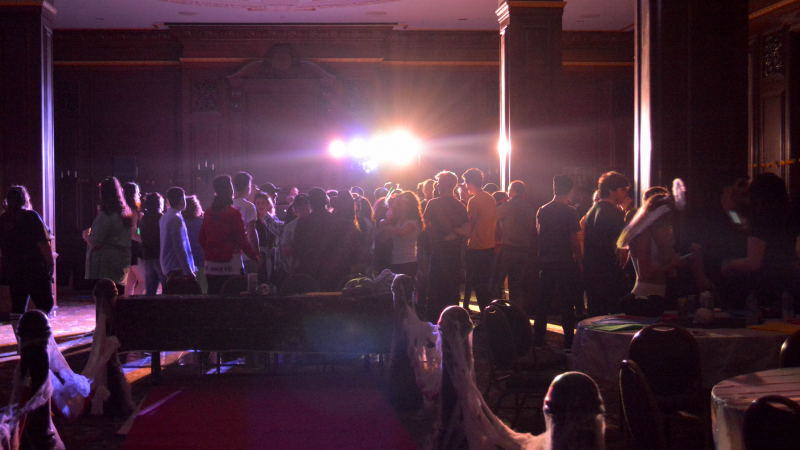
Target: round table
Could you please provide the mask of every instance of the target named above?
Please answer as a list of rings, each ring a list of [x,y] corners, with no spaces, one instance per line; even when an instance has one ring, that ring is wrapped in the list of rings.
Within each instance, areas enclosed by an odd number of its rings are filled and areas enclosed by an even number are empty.
[[[780,348],[790,334],[745,328],[689,329],[696,338],[701,354],[701,374],[703,387],[710,388],[722,381],[738,375],[777,368]],[[619,368],[621,361],[627,358],[629,344],[636,330],[614,332],[598,330],[586,327],[600,320],[619,316],[601,316],[581,321],[578,325],[572,347],[571,358],[572,370],[580,371],[596,379],[602,379],[618,384]]]
[[[716,447],[733,450],[744,450],[743,431],[744,414],[750,404],[756,399],[769,395],[780,395],[791,399],[796,402],[800,402],[800,368],[786,368],[758,372],[739,376],[718,383],[712,390],[712,422]]]

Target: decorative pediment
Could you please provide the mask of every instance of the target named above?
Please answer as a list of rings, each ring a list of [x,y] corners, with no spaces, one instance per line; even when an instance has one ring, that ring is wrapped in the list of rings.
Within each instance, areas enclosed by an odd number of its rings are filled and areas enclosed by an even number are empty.
[[[227,77],[231,86],[231,98],[233,110],[240,111],[243,93],[250,89],[278,89],[285,83],[301,83],[315,82],[322,96],[321,103],[325,109],[329,109],[337,78],[311,62],[301,60],[297,51],[290,44],[275,44],[269,51],[264,59],[248,63],[231,75]]]
[[[264,59],[248,63],[228,78],[234,88],[239,87],[245,80],[260,79],[314,79],[331,83],[337,78],[310,62],[301,60],[296,50],[288,44],[276,44],[269,51]]]

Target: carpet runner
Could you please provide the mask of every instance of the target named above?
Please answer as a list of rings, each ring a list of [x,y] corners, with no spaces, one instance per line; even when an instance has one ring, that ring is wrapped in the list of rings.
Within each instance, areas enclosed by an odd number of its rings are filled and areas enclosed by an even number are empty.
[[[386,450],[419,449],[375,384],[375,374],[355,374],[351,373],[285,376],[225,374],[221,376],[204,376],[181,385],[153,387],[148,394],[123,446],[124,450],[193,449],[291,449],[296,450],[373,449]]]

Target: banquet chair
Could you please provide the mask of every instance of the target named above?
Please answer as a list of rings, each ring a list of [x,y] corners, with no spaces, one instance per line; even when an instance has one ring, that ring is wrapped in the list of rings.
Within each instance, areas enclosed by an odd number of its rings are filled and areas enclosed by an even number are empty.
[[[531,334],[530,324],[525,317],[525,327],[517,327],[518,331],[515,336],[510,323],[520,324],[519,318],[514,318],[515,314],[525,316],[519,307],[502,300],[496,300],[483,311],[481,322],[487,338],[489,350],[490,370],[489,382],[483,395],[488,401],[491,388],[495,385],[499,391],[499,397],[492,409],[495,413],[502,408],[503,402],[510,395],[514,395],[514,415],[510,426],[514,427],[523,409],[541,410],[542,402],[553,379],[560,374],[566,371],[566,358],[549,361],[538,358],[531,354],[532,339],[517,334]],[[529,399],[539,400],[532,406],[527,406]]]
[[[703,392],[701,381],[701,371],[700,352],[697,342],[688,330],[674,325],[659,323],[644,328],[635,334],[628,348],[628,360],[635,361],[650,385],[661,413],[670,413],[678,411],[685,411],[706,414],[709,400],[707,393]]]
[[[638,448],[652,450],[667,450],[667,446],[665,430],[661,415],[653,393],[642,371],[634,361],[623,360],[620,366],[619,379],[620,392],[625,422]]]
[[[745,414],[743,428],[743,434],[746,450],[763,450],[770,449],[795,450],[800,449],[800,405],[788,398],[774,395],[759,398],[751,403]]]
[[[294,295],[303,294],[311,292],[317,292],[320,290],[319,285],[310,275],[294,273],[287,278],[281,286],[281,295]]]
[[[202,295],[202,290],[197,280],[192,278],[182,276],[180,277],[173,277],[169,278],[163,288],[162,293],[165,295]]]
[[[647,327],[636,333],[631,341],[628,351],[628,360],[636,363],[650,386],[663,420],[667,435],[671,435],[675,426],[689,425],[694,426],[701,423],[706,425],[706,446],[710,446],[712,440],[709,404],[709,393],[702,388],[700,352],[697,342],[688,330],[674,325],[659,323]]]
[[[790,336],[784,343],[781,348],[780,354],[779,365],[780,368],[789,368],[800,367],[800,331],[797,331]]]

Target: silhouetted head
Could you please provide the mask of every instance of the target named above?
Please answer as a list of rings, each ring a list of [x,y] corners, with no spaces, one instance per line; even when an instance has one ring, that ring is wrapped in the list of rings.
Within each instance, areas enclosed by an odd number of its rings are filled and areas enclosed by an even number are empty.
[[[17,332],[18,337],[19,335],[21,345],[33,341],[48,340],[51,336],[51,329],[47,316],[43,311],[37,310],[31,310],[22,315],[19,321]]]
[[[598,388],[594,381],[588,376],[579,372],[567,372],[560,375],[553,380],[546,396],[543,409],[547,425],[552,450],[601,450],[605,449],[604,432],[605,428],[604,419],[604,404]]]

